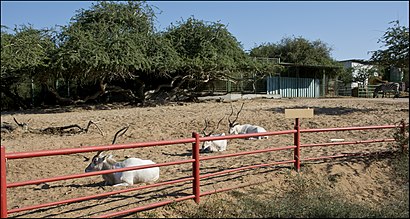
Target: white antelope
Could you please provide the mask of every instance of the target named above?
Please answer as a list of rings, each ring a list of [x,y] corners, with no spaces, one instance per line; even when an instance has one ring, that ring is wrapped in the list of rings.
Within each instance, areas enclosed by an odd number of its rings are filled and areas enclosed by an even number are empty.
[[[144,183],[153,182],[159,179],[159,167],[154,167],[150,168],[121,172],[116,172],[102,175],[106,185],[121,186],[127,186],[132,185],[138,183]],[[114,155],[106,154],[101,153],[104,151],[98,151],[96,155],[92,159],[91,163],[87,167],[84,172],[89,172],[105,170],[109,170],[142,165],[155,164],[152,160],[144,160],[137,158],[129,158],[121,162],[117,162],[116,160],[111,157]],[[124,129],[116,133],[113,143],[114,144],[117,134]],[[124,134],[126,130],[122,133]]]
[[[238,111],[235,119],[231,122],[229,118],[233,113],[233,107],[231,104],[232,111],[228,118],[229,126],[229,133],[232,134],[243,134],[258,133],[267,132],[263,127],[255,125],[247,124],[240,125],[240,124],[236,122],[240,113],[243,107],[244,103],[243,103],[240,110]],[[250,137],[246,139],[268,139],[268,136],[260,136],[256,137]]]
[[[159,179],[159,167],[154,167],[152,168],[142,169],[122,172],[118,172],[106,174],[102,175],[102,176],[105,181],[105,185],[122,186],[127,186],[132,185],[138,183],[142,183],[153,182]],[[117,162],[116,160],[111,157],[114,155],[105,155],[101,151],[95,155],[90,163],[85,170],[85,172],[89,172],[105,170],[109,170],[142,165],[155,164],[152,160],[144,160],[137,158],[129,158],[121,162]]]
[[[203,144],[201,149],[200,152],[210,152],[225,151],[227,147],[227,140],[225,139],[223,140],[205,141]],[[224,116],[218,123],[216,128],[210,132],[208,133],[205,132],[208,126],[208,122],[205,118],[205,127],[202,131],[202,132],[205,137],[212,136],[225,136],[225,133],[219,134],[213,134],[213,133],[217,128],[218,130],[219,125],[224,118],[226,116]]]

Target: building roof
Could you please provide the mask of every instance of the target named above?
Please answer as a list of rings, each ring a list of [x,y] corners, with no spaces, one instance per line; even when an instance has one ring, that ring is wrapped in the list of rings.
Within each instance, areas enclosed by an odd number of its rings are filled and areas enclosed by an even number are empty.
[[[342,68],[344,67],[332,65],[308,65],[304,64],[290,63],[280,62],[279,65],[286,66],[304,67],[323,68],[328,68],[335,69]]]
[[[372,64],[370,61],[361,59],[350,59],[346,60],[342,60],[337,62],[353,62],[363,64]]]

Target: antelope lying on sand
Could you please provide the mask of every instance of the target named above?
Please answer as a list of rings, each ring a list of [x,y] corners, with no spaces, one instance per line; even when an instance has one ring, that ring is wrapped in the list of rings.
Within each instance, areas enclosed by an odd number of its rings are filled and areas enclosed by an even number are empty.
[[[256,125],[246,124],[241,125],[235,121],[238,119],[239,114],[241,111],[243,107],[244,103],[243,103],[240,110],[238,111],[235,119],[231,122],[229,118],[233,113],[233,108],[231,104],[232,111],[228,118],[229,126],[229,133],[232,134],[242,134],[259,133],[266,132],[266,130],[262,127]],[[260,136],[256,137],[251,137],[246,139],[264,139],[262,138],[268,139],[268,136]]]
[[[106,174],[102,175],[102,176],[105,181],[105,185],[124,186],[133,185],[133,184],[142,182],[144,183],[149,182],[153,182],[159,179],[159,167],[155,167],[151,168],[143,169],[121,172],[118,172]],[[116,169],[135,166],[146,165],[151,164],[155,164],[152,160],[144,160],[137,158],[129,158],[121,162],[117,162],[116,160],[111,157],[114,155],[106,155],[99,151],[93,158],[91,162],[84,171],[87,172],[91,172],[95,171]]]
[[[227,140],[225,139],[223,140],[205,141],[203,144],[201,149],[200,152],[210,152],[225,151],[227,147]],[[212,136],[225,136],[225,133],[219,134],[213,134],[213,133],[217,128],[218,130],[219,125],[224,118],[223,116],[221,120],[219,120],[219,121],[216,128],[210,132],[208,133],[205,132],[208,126],[208,122],[205,118],[205,127],[202,131],[202,132],[205,137]]]
[[[153,182],[159,179],[159,166],[150,168],[120,172],[111,173],[102,175],[106,185],[121,186],[126,186],[141,182],[145,183],[149,182]],[[114,155],[107,154],[103,154],[103,151],[98,151],[96,155],[92,159],[91,163],[87,167],[84,172],[89,172],[105,170],[109,170],[142,165],[155,164],[152,160],[144,160],[137,158],[129,158],[121,162],[117,162],[116,160],[111,157]],[[117,134],[124,129],[122,129],[116,133],[113,143],[114,144]],[[123,135],[126,130],[122,133]]]

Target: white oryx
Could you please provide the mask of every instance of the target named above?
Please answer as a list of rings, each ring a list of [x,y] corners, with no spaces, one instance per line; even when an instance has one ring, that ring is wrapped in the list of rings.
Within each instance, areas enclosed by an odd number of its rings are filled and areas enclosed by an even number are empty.
[[[266,132],[266,131],[263,127],[255,125],[247,124],[240,125],[240,124],[236,122],[240,113],[243,107],[244,103],[243,103],[240,110],[238,111],[235,119],[231,122],[229,118],[233,113],[233,107],[231,104],[232,111],[228,118],[229,126],[229,133],[232,134],[242,134],[259,133]],[[250,137],[246,139],[268,139],[268,136],[260,136],[256,137]]]
[[[150,168],[121,172],[116,172],[102,175],[106,185],[121,186],[127,186],[132,185],[136,183],[142,183],[153,182],[159,179],[159,167],[154,167]],[[103,154],[102,151],[98,151],[96,155],[92,159],[90,163],[85,170],[85,172],[89,172],[105,170],[109,170],[142,165],[155,164],[152,160],[144,160],[137,158],[129,158],[121,162],[117,162],[116,160],[111,157],[114,155],[108,154]],[[117,134],[125,129],[124,127],[123,129],[117,132],[114,138],[113,143],[114,145]],[[123,135],[126,130],[122,133]],[[128,127],[125,128],[128,129]]]
[[[159,179],[159,167],[153,167],[151,168],[112,173],[101,175],[105,181],[105,185],[122,186],[127,186],[142,182],[145,183],[149,182],[153,182]],[[155,164],[152,160],[144,160],[137,158],[129,158],[121,162],[117,162],[116,160],[111,157],[114,155],[106,155],[99,151],[93,158],[91,162],[84,171],[89,172],[105,170],[109,170],[142,165]]]
[[[225,151],[227,147],[227,140],[225,139],[223,140],[205,141],[203,144],[201,150],[200,148],[200,152],[210,152]],[[225,136],[225,133],[219,134],[213,134],[213,133],[217,128],[218,130],[219,125],[224,118],[225,116],[218,122],[218,123],[216,128],[207,134],[205,131],[207,129],[208,125],[209,122],[205,119],[205,127],[202,131],[204,137],[213,136]]]

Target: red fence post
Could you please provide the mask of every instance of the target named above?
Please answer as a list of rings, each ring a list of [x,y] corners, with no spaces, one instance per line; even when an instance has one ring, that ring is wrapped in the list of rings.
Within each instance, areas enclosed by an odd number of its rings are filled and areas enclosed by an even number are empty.
[[[403,138],[405,139],[406,133],[406,125],[403,119],[402,119],[400,123],[400,131]],[[403,154],[405,151],[406,146],[406,142],[402,141],[404,142],[401,142],[401,148]]]
[[[1,146],[0,159],[0,168],[1,172],[0,183],[0,217],[3,218],[7,218],[7,191],[6,172],[6,154],[5,147],[3,146]]]
[[[200,201],[200,168],[199,151],[199,147],[200,143],[199,138],[199,134],[194,132],[193,131],[192,135],[195,139],[195,143],[192,144],[192,158],[196,160],[193,163],[193,178],[194,176],[193,185],[193,193],[195,196],[194,200],[198,205]]]
[[[295,122],[294,129],[298,132],[294,133],[294,144],[296,147],[294,150],[294,161],[295,159],[294,167],[298,173],[300,169],[300,123],[299,118],[295,118]]]

